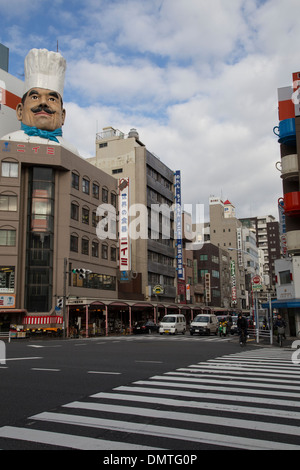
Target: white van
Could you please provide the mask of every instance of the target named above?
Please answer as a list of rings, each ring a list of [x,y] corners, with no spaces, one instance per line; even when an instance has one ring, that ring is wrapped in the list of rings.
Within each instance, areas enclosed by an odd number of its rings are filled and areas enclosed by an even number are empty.
[[[159,328],[159,333],[161,334],[166,333],[171,334],[175,334],[180,333],[185,334],[186,330],[186,320],[184,315],[180,314],[169,314],[164,316],[160,323]]]
[[[212,333],[217,334],[218,332],[218,320],[215,314],[198,314],[191,323],[190,326],[190,335],[197,334],[205,334],[209,335]]]

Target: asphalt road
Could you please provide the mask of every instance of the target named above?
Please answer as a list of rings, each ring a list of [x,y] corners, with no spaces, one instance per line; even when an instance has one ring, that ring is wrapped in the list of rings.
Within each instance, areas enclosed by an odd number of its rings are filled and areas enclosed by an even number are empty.
[[[178,336],[174,337],[155,335],[158,339],[154,342],[141,335],[129,337],[114,337],[94,339],[50,340],[20,340],[6,343],[6,366],[0,365],[0,401],[1,405],[0,426],[7,424],[13,424],[18,420],[39,412],[59,406],[72,400],[77,400],[94,393],[104,391],[158,374],[162,374],[179,367],[185,367],[194,362],[206,360],[227,353],[239,350],[239,346],[235,342],[219,341],[203,342],[201,337]]]
[[[288,348],[262,347],[250,342],[242,349],[235,338],[231,338],[152,335],[72,340],[14,341],[6,345],[6,364],[0,365],[0,449],[14,450],[95,449],[127,451],[149,449],[159,450],[168,449],[192,452],[214,449],[300,449],[300,398],[298,393],[300,380],[299,364],[291,363],[291,352]]]

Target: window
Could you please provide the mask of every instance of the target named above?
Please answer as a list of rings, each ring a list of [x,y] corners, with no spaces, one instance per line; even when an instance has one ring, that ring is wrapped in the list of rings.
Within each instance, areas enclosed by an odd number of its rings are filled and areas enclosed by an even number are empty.
[[[280,282],[281,286],[283,284],[290,284],[291,282],[291,274],[289,270],[287,270],[285,271],[279,272]]]
[[[75,173],[72,172],[72,188],[79,190],[79,175]]]
[[[15,246],[16,244],[16,230],[4,229],[0,229],[0,246]]]
[[[115,193],[111,193],[111,205],[116,208],[117,204],[117,195]]]
[[[117,168],[119,169],[114,169],[112,170],[112,174],[116,174],[124,172],[123,171],[123,169],[121,168]]]
[[[0,195],[0,211],[17,211],[17,196],[13,195]]]
[[[71,203],[71,219],[78,221],[79,219],[79,208],[78,204],[74,203]]]
[[[117,259],[117,251],[116,247],[112,246],[111,249],[111,261],[116,261]]]
[[[82,238],[82,254],[87,255],[89,254],[89,240],[85,238]]]
[[[18,163],[10,162],[2,162],[2,176],[5,177],[17,178],[18,176]]]
[[[108,201],[108,190],[106,188],[102,188],[102,202],[107,203]]]
[[[96,211],[93,211],[92,214],[92,225],[93,227],[97,227],[98,221],[98,217]]]
[[[102,244],[102,259],[108,259],[108,246],[106,244]]]
[[[78,252],[78,236],[76,235],[71,235],[70,240],[70,251],[77,252]]]
[[[100,188],[98,184],[97,183],[93,183],[92,188],[92,193],[94,198],[99,199],[99,194]]]
[[[92,255],[93,257],[97,257],[98,259],[99,255],[99,243],[96,241],[92,241]]]
[[[87,224],[89,224],[89,209],[87,208],[82,208],[82,223]]]
[[[88,179],[84,178],[82,180],[82,189],[83,193],[88,194],[90,194],[90,181]]]

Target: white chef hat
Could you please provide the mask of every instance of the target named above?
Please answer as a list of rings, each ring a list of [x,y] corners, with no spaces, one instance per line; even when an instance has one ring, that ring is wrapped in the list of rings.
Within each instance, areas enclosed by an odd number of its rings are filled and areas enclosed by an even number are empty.
[[[48,89],[59,93],[63,97],[64,84],[66,65],[66,61],[60,53],[49,51],[46,49],[31,49],[27,55],[24,62],[25,84],[24,94],[34,87]]]

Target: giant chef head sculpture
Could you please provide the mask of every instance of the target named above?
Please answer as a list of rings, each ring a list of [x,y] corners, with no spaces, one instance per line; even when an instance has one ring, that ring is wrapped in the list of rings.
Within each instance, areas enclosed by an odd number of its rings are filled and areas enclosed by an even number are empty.
[[[65,120],[65,111],[63,108],[63,92],[66,66],[66,62],[60,53],[49,51],[45,49],[31,49],[25,59],[24,65],[25,79],[24,95],[21,103],[19,103],[16,109],[18,121],[21,121],[21,128],[28,136],[35,136],[44,137],[51,140],[57,140],[56,137],[62,135],[62,126]]]

